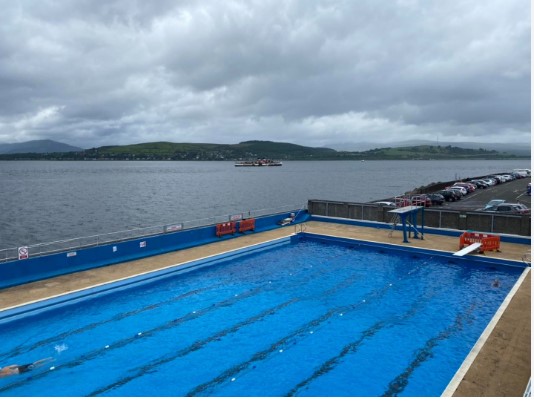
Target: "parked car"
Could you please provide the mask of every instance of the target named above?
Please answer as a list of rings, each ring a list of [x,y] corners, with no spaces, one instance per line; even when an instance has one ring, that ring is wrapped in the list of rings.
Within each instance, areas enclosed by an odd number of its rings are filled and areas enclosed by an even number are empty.
[[[463,196],[467,195],[467,189],[461,186],[451,186],[446,188],[450,190],[455,190],[460,191],[460,192],[462,195]]]
[[[395,197],[395,206],[398,207],[402,207],[409,206],[411,205],[411,201],[408,197],[402,196],[397,196],[399,197]]]
[[[506,202],[506,200],[502,199],[495,199],[491,200],[486,204],[484,208],[480,209],[483,210],[487,210],[492,208],[498,205]]]
[[[482,180],[474,179],[469,182],[473,183],[477,188],[481,188],[484,189],[488,187],[490,185]]]
[[[482,179],[478,179],[486,183],[490,186],[493,186],[497,184],[495,179],[488,177],[486,177]]]
[[[518,174],[521,178],[531,176],[531,172],[530,169],[514,169],[514,171],[513,172]]]
[[[504,182],[505,181],[504,178],[503,178],[499,175],[490,175],[492,176],[487,176],[492,179],[497,183],[495,184],[500,184]]]
[[[432,207],[432,201],[427,195],[423,194],[419,195],[412,196],[411,201],[411,205],[416,206]]]
[[[444,195],[437,193],[431,193],[433,194],[428,194],[428,196],[430,199],[432,203],[432,205],[441,205],[445,202],[445,198]]]
[[[441,190],[436,193],[437,194],[442,195],[444,198],[446,202],[453,202],[459,199],[457,195],[454,191],[448,190]]]
[[[373,203],[376,204],[386,206],[396,206],[395,202],[387,201],[378,201]]]
[[[460,191],[462,190],[456,189],[450,189],[450,191],[451,191],[456,195],[457,199],[458,200],[459,200],[465,195]]]
[[[531,183],[528,183],[527,188],[526,194],[530,196],[531,194]]]
[[[530,214],[530,209],[523,204],[517,203],[502,203],[485,210],[485,212],[507,213],[518,214]]]
[[[458,186],[463,187],[468,191],[466,192],[470,193],[476,190],[476,186],[471,183],[459,182],[455,183],[454,182],[453,186]]]

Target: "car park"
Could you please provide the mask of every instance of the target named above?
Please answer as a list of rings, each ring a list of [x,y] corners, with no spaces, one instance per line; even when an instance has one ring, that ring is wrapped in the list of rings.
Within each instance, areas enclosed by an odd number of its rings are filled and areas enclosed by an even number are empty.
[[[505,213],[520,214],[530,214],[530,209],[523,204],[517,203],[502,203],[485,210],[485,212]]]

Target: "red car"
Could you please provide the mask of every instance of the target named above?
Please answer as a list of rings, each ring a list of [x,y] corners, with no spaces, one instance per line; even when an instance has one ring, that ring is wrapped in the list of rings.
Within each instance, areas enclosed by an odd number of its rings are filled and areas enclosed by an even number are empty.
[[[395,203],[396,207],[404,207],[412,205],[410,199],[406,197],[402,196],[398,197],[395,197]]]

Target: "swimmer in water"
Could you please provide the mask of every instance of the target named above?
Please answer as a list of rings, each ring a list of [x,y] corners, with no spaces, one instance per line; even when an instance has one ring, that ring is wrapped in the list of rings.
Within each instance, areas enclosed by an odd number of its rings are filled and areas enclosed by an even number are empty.
[[[500,287],[500,283],[498,279],[495,279],[492,284],[492,287]]]
[[[12,365],[6,366],[0,369],[0,378],[15,375],[21,374],[32,370],[45,364],[50,361],[55,360],[50,357],[48,358],[42,359],[32,363],[20,365]]]

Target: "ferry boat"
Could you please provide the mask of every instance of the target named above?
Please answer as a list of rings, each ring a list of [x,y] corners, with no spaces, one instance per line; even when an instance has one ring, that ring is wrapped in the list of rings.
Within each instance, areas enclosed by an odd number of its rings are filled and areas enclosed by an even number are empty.
[[[235,167],[247,167],[266,166],[282,166],[282,162],[269,159],[258,159],[255,161],[243,161],[235,162]]]

